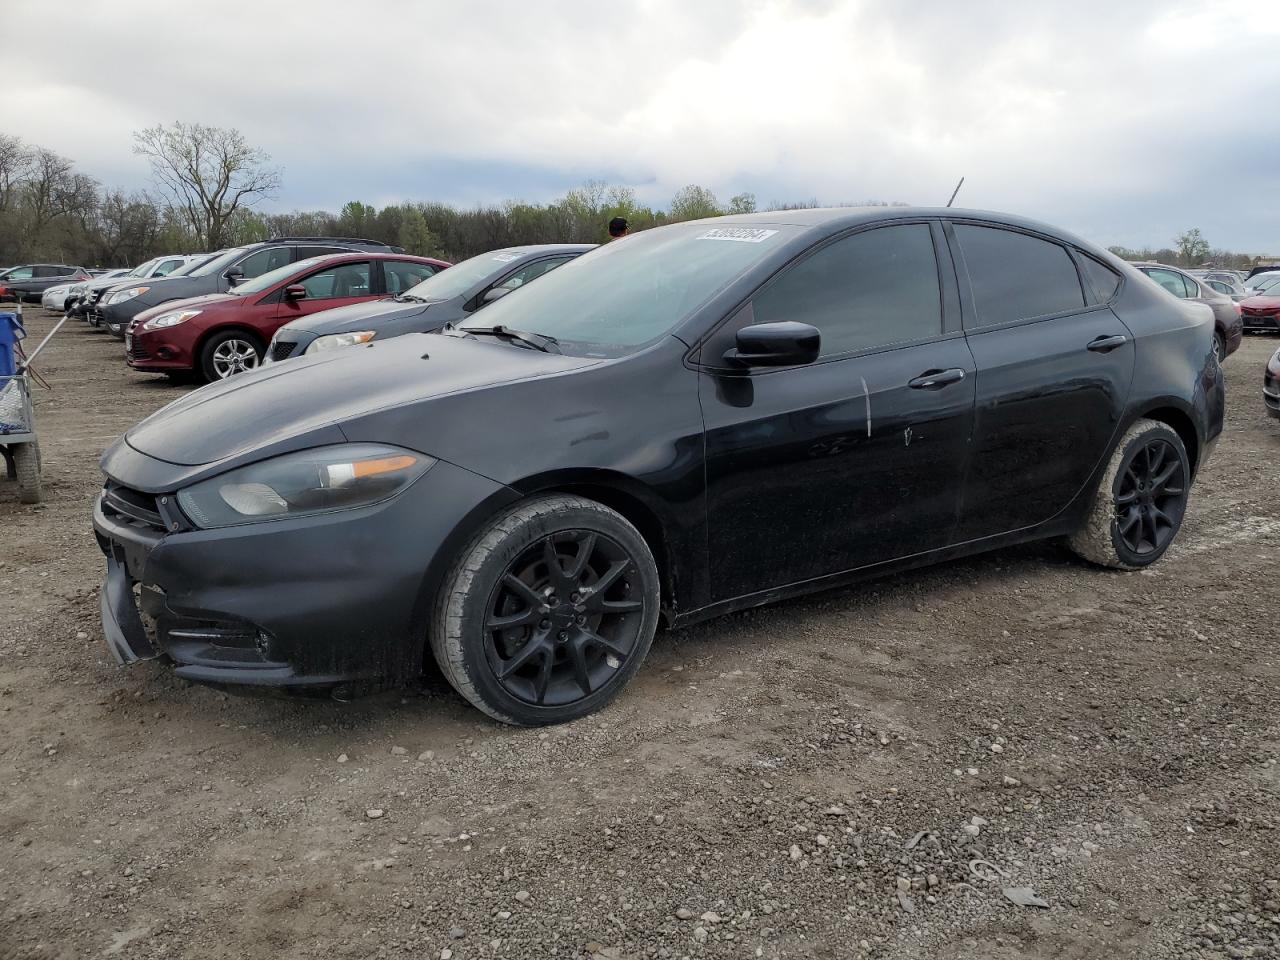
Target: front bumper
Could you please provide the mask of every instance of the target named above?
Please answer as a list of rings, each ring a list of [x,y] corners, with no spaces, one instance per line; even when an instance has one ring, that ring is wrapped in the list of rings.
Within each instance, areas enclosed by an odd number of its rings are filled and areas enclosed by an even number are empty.
[[[104,326],[115,335],[122,337],[135,316],[144,310],[149,309],[151,305],[139,302],[141,298],[136,298],[118,304],[108,305],[101,302],[97,305],[96,312],[99,318],[99,325]]]
[[[1266,331],[1275,332],[1280,331],[1280,311],[1272,314],[1255,314],[1243,313],[1241,317],[1243,329],[1251,331]]]
[[[176,675],[197,682],[231,686],[315,687],[354,682],[397,682],[421,672],[430,599],[452,553],[461,519],[516,498],[515,492],[448,463],[438,461],[425,475],[394,499],[374,506],[311,517],[270,521],[214,530],[195,529],[180,515],[173,496],[155,497],[112,484],[97,498],[93,518],[94,533],[108,561],[101,603],[104,636],[113,656],[123,664],[164,656],[174,663]]]
[[[1263,399],[1266,410],[1273,417],[1280,418],[1280,362],[1273,359],[1264,372],[1263,391]]]
[[[136,327],[127,331],[124,338],[126,363],[134,369],[145,372],[187,371],[194,369],[194,360],[186,344],[177,342],[167,331],[157,331],[138,334]]]

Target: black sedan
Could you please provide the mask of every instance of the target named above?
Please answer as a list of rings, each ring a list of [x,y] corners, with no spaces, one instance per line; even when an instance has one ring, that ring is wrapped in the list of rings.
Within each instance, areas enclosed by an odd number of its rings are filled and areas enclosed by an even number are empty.
[[[412,334],[278,364],[192,392],[133,428],[102,457],[106,481],[92,521],[108,564],[101,605],[106,640],[121,663],[165,655],[183,678],[217,685],[356,690],[414,678],[431,656],[462,696],[495,718],[522,725],[561,722],[601,708],[639,669],[659,622],[674,626],[867,577],[1028,540],[1063,536],[1078,555],[1110,568],[1141,569],[1161,558],[1178,533],[1195,477],[1223,428],[1224,390],[1209,308],[1173,299],[1108,252],[1038,222],[956,209],[868,208],[779,212],[672,225],[611,242],[440,334]]]
[[[377,338],[383,340],[408,333],[427,332],[464,319],[480,309],[574,259],[594,246],[589,244],[546,244],[496,250],[465,260],[387,299],[337,308],[288,323],[275,332],[267,353],[269,363],[339,347],[358,345]]]

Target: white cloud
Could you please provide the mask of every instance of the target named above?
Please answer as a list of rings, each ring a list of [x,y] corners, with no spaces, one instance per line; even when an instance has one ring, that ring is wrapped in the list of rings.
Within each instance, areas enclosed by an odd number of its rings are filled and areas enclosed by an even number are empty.
[[[1279,23],[1263,17],[1256,3],[1043,2],[1038,4],[744,0],[539,3],[281,0],[231,9],[136,0],[110,4],[63,2],[67,23],[54,23],[44,2],[10,0],[5,31],[33,41],[10,46],[0,103],[9,131],[60,150],[102,179],[144,181],[145,165],[131,153],[131,130],[176,118],[238,127],[286,167],[282,206],[397,193],[466,200],[520,192],[495,183],[483,197],[404,173],[416,164],[500,164],[583,178],[607,173],[627,179],[658,205],[686,182],[704,183],[723,196],[747,188],[768,199],[944,201],[960,174],[968,178],[959,202],[1035,215],[1122,242],[1165,242],[1173,231],[1198,223],[1216,244],[1280,248],[1277,155],[1267,96],[1280,87]],[[324,197],[290,195],[289,183],[332,183]],[[43,31],[60,31],[58,44],[38,41]]]

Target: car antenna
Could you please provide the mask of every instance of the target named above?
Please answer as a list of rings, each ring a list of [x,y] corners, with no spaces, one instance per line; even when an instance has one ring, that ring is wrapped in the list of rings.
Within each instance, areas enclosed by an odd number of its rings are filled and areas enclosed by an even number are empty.
[[[965,178],[962,175],[951,197],[946,205],[946,207],[950,208],[963,183]]]

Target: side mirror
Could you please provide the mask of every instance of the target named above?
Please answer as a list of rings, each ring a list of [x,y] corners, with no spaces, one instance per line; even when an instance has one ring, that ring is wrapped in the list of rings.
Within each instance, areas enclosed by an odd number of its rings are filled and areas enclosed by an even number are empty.
[[[724,359],[735,366],[787,366],[812,363],[819,356],[821,335],[818,329],[808,324],[790,321],[748,325],[739,330],[736,336],[736,346],[726,351]]]
[[[510,288],[498,287],[494,287],[485,293],[481,301],[482,305],[494,302],[512,292]]]
[[[284,294],[287,299],[294,300],[299,300],[307,298],[307,290],[303,284],[291,284],[285,287]]]
[[[225,271],[223,275],[225,279],[233,283],[238,282],[244,278],[243,270],[238,266],[232,266]]]

